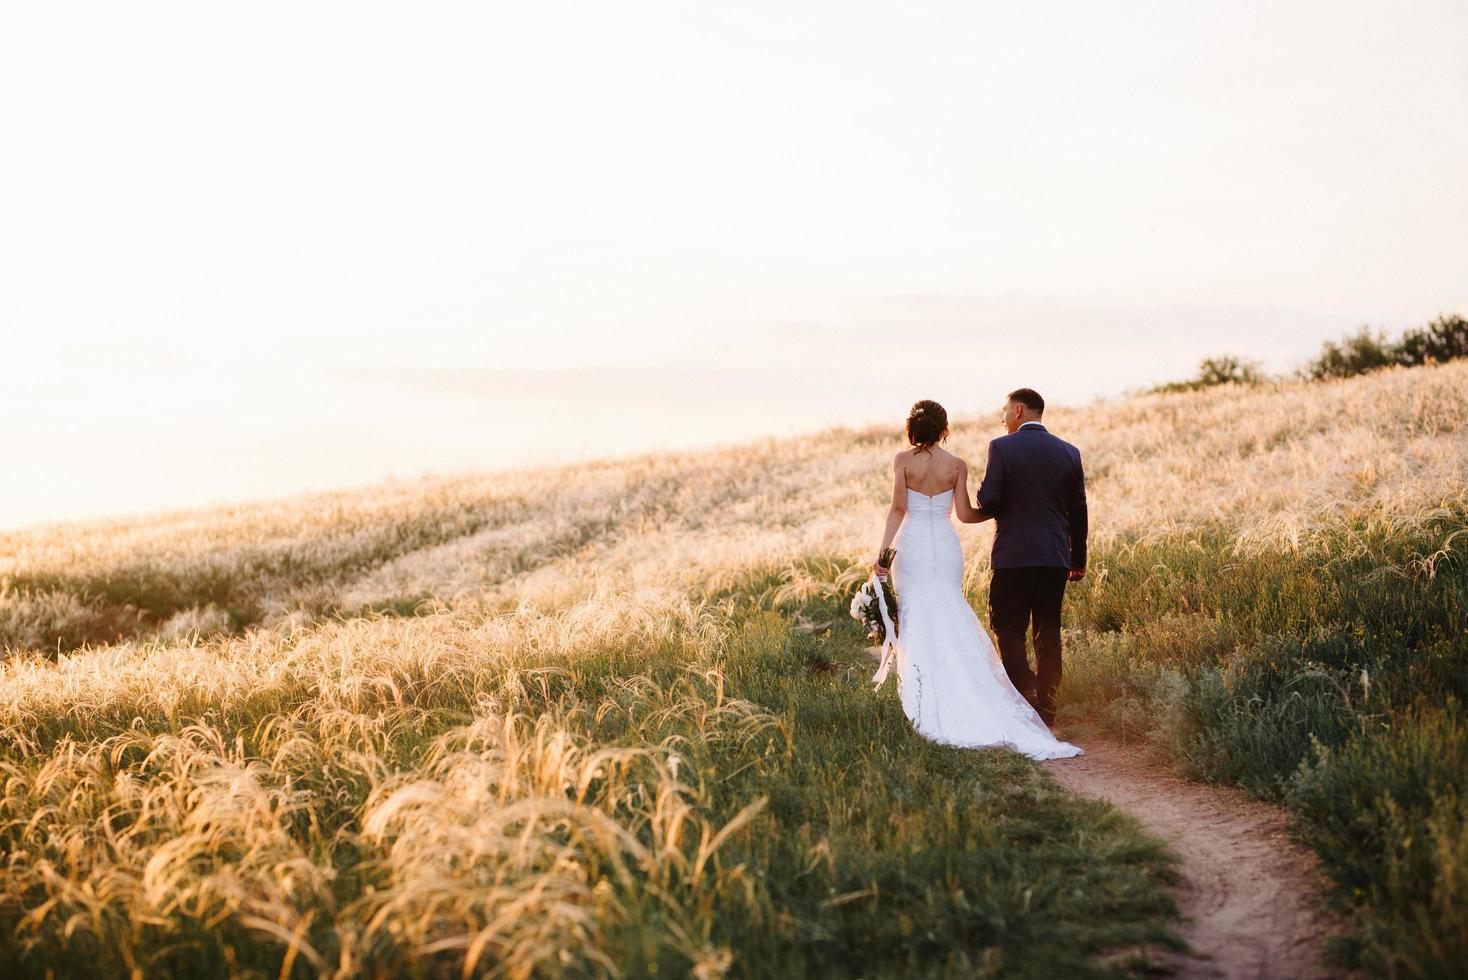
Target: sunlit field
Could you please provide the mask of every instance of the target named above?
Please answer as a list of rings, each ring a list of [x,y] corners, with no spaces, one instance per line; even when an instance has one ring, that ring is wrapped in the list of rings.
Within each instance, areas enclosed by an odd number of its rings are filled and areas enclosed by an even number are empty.
[[[844,609],[878,545],[899,433],[891,428],[470,478],[430,479],[268,503],[0,534],[0,769],[0,924],[5,975],[737,976],[1122,975],[1149,969],[1149,951],[1174,943],[1168,854],[1117,810],[1065,796],[1037,765],[1004,751],[968,752],[931,746],[910,733],[891,688],[873,696],[865,642]],[[1468,362],[1319,383],[1289,382],[1154,395],[1047,413],[1046,423],[1086,455],[1093,530],[1091,574],[1070,592],[1062,727],[1133,739],[1200,778],[1237,783],[1292,807],[1353,925],[1334,955],[1387,975],[1445,975],[1468,954],[1468,760]],[[991,529],[964,528],[969,596],[984,608]],[[980,468],[996,418],[959,420],[949,445]]]

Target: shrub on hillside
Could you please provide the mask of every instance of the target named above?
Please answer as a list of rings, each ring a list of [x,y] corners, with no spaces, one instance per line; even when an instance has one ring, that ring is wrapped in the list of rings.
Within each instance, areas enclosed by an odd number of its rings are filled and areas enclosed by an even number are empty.
[[[1363,327],[1354,334],[1349,335],[1338,344],[1331,341],[1325,342],[1319,356],[1308,363],[1304,370],[1307,376],[1315,380],[1350,377],[1398,364],[1396,350],[1383,333],[1373,333],[1370,329]]]
[[[1468,319],[1458,315],[1437,317],[1424,328],[1406,332],[1397,348],[1398,363],[1409,366],[1468,357]]]
[[[1439,316],[1421,328],[1406,331],[1398,341],[1392,342],[1385,333],[1364,326],[1340,340],[1324,342],[1319,354],[1299,369],[1299,375],[1310,380],[1321,380],[1347,378],[1394,366],[1410,367],[1468,357],[1468,320],[1457,314]],[[1256,384],[1267,380],[1260,363],[1230,355],[1221,355],[1203,359],[1194,378],[1162,384],[1149,389],[1153,394],[1192,391],[1227,384]]]
[[[1326,342],[1318,356],[1302,369],[1305,376],[1315,380],[1349,377],[1392,366],[1416,366],[1468,357],[1468,321],[1456,314],[1437,317],[1423,328],[1407,331],[1397,343],[1390,342],[1384,334],[1364,327],[1343,339],[1341,343]]]
[[[1260,363],[1228,355],[1204,358],[1200,364],[1198,374],[1192,379],[1164,384],[1153,388],[1153,392],[1172,392],[1196,390],[1226,384],[1256,384],[1266,380]]]

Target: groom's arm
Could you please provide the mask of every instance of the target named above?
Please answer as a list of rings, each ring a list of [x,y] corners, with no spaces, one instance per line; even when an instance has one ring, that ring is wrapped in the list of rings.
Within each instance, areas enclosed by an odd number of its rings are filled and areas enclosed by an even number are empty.
[[[1088,511],[1085,487],[1084,471],[1079,455],[1076,456],[1076,479],[1068,505],[1071,551],[1070,566],[1072,571],[1071,580],[1078,580],[1084,573],[1087,561]]]
[[[1005,496],[1006,475],[1002,455],[997,447],[997,440],[990,442],[985,473],[977,493],[978,514],[976,523],[996,518],[1002,510]]]

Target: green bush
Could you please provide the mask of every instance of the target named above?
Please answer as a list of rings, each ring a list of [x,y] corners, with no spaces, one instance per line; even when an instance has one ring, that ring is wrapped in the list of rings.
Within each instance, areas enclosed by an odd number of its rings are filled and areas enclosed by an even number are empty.
[[[1437,318],[1421,329],[1408,331],[1397,346],[1398,363],[1408,366],[1447,361],[1468,356],[1468,320],[1458,315],[1445,315]]]
[[[1321,855],[1324,867],[1359,911],[1355,954],[1372,975],[1457,977],[1468,958],[1468,732],[1457,700],[1442,708],[1398,717],[1392,724],[1337,749],[1321,747],[1314,762],[1300,771],[1288,794],[1301,816],[1305,836]]]
[[[1321,380],[1346,378],[1393,366],[1417,366],[1468,357],[1468,320],[1457,314],[1444,314],[1422,327],[1406,331],[1398,341],[1390,341],[1385,333],[1362,326],[1338,342],[1326,341],[1317,356],[1306,363],[1298,374],[1308,379]],[[1203,359],[1194,378],[1157,385],[1149,393],[1171,393],[1198,390],[1225,384],[1258,384],[1268,379],[1260,363],[1232,355],[1219,355]]]
[[[1319,355],[1307,364],[1304,370],[1308,377],[1317,380],[1345,378],[1392,366],[1398,363],[1397,351],[1384,334],[1362,327],[1355,334],[1349,335],[1339,344],[1329,341],[1324,344]]]
[[[1468,321],[1458,314],[1440,316],[1422,328],[1408,331],[1395,343],[1388,341],[1385,334],[1363,327],[1340,343],[1326,342],[1318,356],[1307,364],[1303,372],[1305,376],[1317,380],[1349,377],[1392,366],[1417,366],[1430,363],[1440,363],[1468,356]]]
[[[1271,799],[1282,796],[1289,777],[1311,756],[1316,746],[1341,744],[1358,732],[1363,718],[1352,702],[1358,674],[1347,668],[1332,667],[1311,658],[1311,644],[1292,638],[1271,638],[1256,650],[1200,672],[1187,699],[1186,736],[1178,746],[1178,753],[1195,773],[1209,779],[1239,784],[1257,795]]]
[[[1265,380],[1261,363],[1254,361],[1246,360],[1230,355],[1221,355],[1204,359],[1200,364],[1197,376],[1190,380],[1159,385],[1151,390],[1155,393],[1172,392],[1193,390],[1227,384],[1256,384]]]

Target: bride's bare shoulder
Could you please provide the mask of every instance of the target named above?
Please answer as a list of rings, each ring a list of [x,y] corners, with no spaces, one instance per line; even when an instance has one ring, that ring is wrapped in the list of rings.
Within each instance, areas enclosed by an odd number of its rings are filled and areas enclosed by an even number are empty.
[[[952,453],[947,453],[945,461],[950,472],[954,474],[955,479],[960,478],[968,472],[968,462],[962,457]]]

